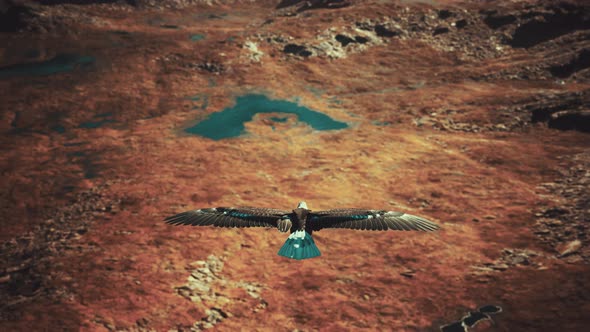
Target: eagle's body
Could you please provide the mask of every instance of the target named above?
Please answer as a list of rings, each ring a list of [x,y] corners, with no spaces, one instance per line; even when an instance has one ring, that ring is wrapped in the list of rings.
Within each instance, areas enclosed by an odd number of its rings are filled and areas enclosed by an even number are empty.
[[[291,234],[281,249],[278,254],[285,257],[296,259],[304,259],[319,256],[320,253],[311,236],[313,231],[318,231],[324,228],[345,228],[361,230],[401,230],[434,231],[440,227],[436,224],[420,217],[399,212],[379,210],[355,209],[337,209],[321,211],[310,211],[305,202],[300,202],[297,208],[290,211],[266,208],[240,207],[242,208],[223,207],[192,210],[168,217],[164,220],[171,225],[212,225],[218,227],[275,227],[282,232],[290,231]]]

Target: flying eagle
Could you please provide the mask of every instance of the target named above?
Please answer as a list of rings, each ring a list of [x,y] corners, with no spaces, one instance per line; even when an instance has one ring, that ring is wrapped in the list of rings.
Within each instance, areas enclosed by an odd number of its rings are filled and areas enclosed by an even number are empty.
[[[277,228],[281,232],[292,232],[278,253],[280,256],[300,260],[320,256],[320,252],[311,235],[313,231],[318,231],[325,228],[344,228],[362,230],[372,230],[433,231],[439,228],[437,224],[417,216],[393,211],[358,209],[336,209],[321,211],[313,211],[308,209],[305,202],[300,202],[295,210],[289,211],[267,208],[239,207],[240,208],[227,207],[207,208],[188,211],[165,218],[166,223],[174,225],[188,225],[199,226],[212,225],[218,227],[262,227]]]

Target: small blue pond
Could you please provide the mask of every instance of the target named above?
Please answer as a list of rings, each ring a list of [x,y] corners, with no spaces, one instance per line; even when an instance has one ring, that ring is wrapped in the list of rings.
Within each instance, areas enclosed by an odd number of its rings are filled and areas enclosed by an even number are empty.
[[[387,121],[382,121],[374,120],[376,121],[372,121],[372,125],[373,124],[377,126],[387,126],[391,124],[391,122]]]
[[[66,72],[74,70],[75,68],[91,64],[95,61],[95,58],[90,56],[85,56],[70,54],[60,54],[46,61],[38,62],[17,64],[0,68],[0,78],[6,78],[24,76],[44,76],[62,72]]]
[[[304,122],[316,130],[334,130],[343,129],[349,127],[346,123],[334,120],[325,114],[309,109],[296,103],[282,100],[271,100],[266,95],[252,94],[237,97],[235,105],[216,113],[211,114],[208,118],[185,130],[188,133],[205,137],[216,140],[241,136],[245,131],[244,123],[252,120],[255,114],[260,113],[284,113],[297,115],[299,121]]]
[[[191,101],[193,105],[192,109],[198,109],[205,110],[208,106],[208,96],[205,94],[198,94],[193,96],[189,96],[187,99]]]
[[[199,41],[204,39],[206,37],[202,34],[194,34],[190,36],[190,40],[193,41]]]

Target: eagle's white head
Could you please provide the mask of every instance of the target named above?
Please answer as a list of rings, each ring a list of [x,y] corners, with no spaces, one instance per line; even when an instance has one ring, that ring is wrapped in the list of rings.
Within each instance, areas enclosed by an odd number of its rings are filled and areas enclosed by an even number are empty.
[[[298,204],[297,208],[299,208],[308,209],[308,208],[306,204],[306,202],[302,201]]]

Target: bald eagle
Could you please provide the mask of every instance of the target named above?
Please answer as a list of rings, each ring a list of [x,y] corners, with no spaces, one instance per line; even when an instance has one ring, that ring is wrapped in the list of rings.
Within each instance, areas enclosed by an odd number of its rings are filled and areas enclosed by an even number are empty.
[[[207,208],[188,211],[165,218],[166,223],[174,225],[190,225],[197,226],[212,225],[218,227],[260,227],[277,228],[281,232],[290,231],[290,235],[278,253],[278,255],[299,260],[320,256],[320,252],[311,235],[313,231],[318,231],[325,228],[344,228],[362,230],[434,231],[440,228],[437,224],[417,216],[394,211],[359,209],[336,209],[321,211],[313,211],[308,209],[305,202],[300,202],[295,210],[289,211],[267,208],[239,207],[240,208],[228,207]]]

